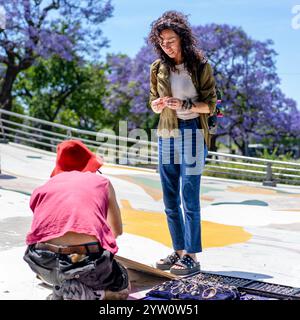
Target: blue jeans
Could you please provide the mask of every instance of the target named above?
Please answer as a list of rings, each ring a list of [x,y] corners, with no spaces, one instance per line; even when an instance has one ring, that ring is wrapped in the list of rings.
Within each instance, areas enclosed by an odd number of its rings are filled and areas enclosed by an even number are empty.
[[[200,209],[200,186],[201,176],[208,151],[203,136],[202,130],[199,130],[199,118],[186,121],[179,121],[179,128],[180,136],[175,138],[163,138],[159,137],[159,170],[163,194],[163,198],[168,225],[173,245],[174,250],[186,250],[187,253],[196,253],[202,251],[201,236]],[[181,196],[184,211],[184,218],[181,209]],[[181,195],[180,197],[180,179],[181,181]]]

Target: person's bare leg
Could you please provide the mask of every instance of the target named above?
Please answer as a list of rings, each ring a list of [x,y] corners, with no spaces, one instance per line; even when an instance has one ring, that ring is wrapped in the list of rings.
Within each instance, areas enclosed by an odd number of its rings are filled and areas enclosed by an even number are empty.
[[[176,250],[177,253],[180,257],[181,259],[182,257],[185,253],[185,251],[183,250]]]
[[[185,253],[185,251],[183,250],[175,250],[175,251],[179,256],[181,259],[182,257]],[[162,259],[157,262],[160,264],[162,264],[163,263],[163,259]]]

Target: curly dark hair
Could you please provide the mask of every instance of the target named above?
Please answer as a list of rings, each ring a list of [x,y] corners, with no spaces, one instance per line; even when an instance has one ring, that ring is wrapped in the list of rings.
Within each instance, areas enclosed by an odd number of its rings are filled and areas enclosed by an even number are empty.
[[[161,40],[160,35],[163,30],[169,29],[173,30],[180,38],[184,66],[191,75],[196,62],[200,62],[205,63],[206,59],[203,54],[201,50],[197,48],[198,43],[196,38],[193,33],[190,25],[188,21],[187,16],[180,12],[176,11],[166,11],[161,17],[154,21],[151,25],[151,29],[150,33],[148,37],[148,41],[152,44],[156,52],[164,64],[168,66],[171,71],[176,71],[175,63],[174,59],[170,58],[162,49],[160,45]]]

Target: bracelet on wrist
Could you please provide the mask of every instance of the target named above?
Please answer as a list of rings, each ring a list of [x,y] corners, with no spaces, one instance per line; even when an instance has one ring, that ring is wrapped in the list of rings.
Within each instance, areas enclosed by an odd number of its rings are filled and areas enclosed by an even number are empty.
[[[187,110],[190,110],[192,108],[193,104],[192,99],[189,98],[188,101],[188,105]]]
[[[189,110],[193,107],[196,107],[191,98],[190,98],[186,100],[182,100],[182,104],[181,106],[182,110]]]

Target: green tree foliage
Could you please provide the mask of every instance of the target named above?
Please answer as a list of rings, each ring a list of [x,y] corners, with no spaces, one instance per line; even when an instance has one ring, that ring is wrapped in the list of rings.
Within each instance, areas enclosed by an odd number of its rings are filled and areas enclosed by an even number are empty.
[[[23,106],[30,116],[83,129],[96,131],[105,127],[110,127],[113,121],[113,117],[109,111],[103,108],[102,99],[106,94],[106,79],[104,75],[106,66],[101,64],[97,65],[87,64],[83,65],[77,60],[68,61],[64,60],[58,56],[54,56],[47,60],[40,59],[37,64],[20,74],[14,87],[15,104]]]

